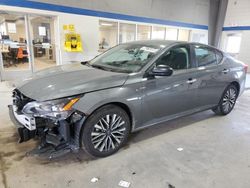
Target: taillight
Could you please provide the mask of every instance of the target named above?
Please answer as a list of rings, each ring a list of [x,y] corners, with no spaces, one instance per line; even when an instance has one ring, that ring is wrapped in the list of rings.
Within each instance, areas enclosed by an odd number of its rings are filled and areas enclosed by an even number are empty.
[[[245,63],[244,66],[245,73],[247,73],[248,67],[247,63],[246,65]]]

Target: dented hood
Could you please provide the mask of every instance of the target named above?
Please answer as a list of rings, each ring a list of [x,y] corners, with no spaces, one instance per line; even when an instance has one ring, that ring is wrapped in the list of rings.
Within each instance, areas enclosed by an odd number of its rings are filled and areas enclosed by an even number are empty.
[[[31,77],[23,81],[17,88],[21,92],[28,97],[35,100],[40,101],[50,100],[65,97],[91,92],[96,90],[109,89],[107,88],[122,86],[126,80],[129,74],[123,73],[119,73],[106,71],[87,66],[77,63],[78,64],[73,64],[58,66],[40,71],[36,73]]]

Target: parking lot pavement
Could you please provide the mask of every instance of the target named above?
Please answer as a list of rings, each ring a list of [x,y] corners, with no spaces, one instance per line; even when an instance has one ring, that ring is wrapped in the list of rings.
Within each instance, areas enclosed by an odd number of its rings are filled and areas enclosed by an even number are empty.
[[[10,88],[4,83],[0,83],[0,168],[1,172],[0,179],[0,187],[7,188],[47,187],[60,188],[66,187],[81,188],[90,188],[94,187],[105,188],[119,187],[118,183],[122,180],[130,182],[130,187],[138,188],[167,187],[173,186],[177,188],[193,188],[250,187],[250,152],[249,148],[250,138],[250,91],[248,90],[241,96],[232,113],[227,116],[215,116],[210,110],[168,122],[161,125],[149,128],[136,133],[132,134],[127,145],[117,153],[110,157],[99,159],[91,159],[83,152],[76,154],[70,154],[64,157],[54,160],[44,160],[34,157],[26,157],[25,153],[33,148],[36,143],[35,141],[17,144],[17,136],[16,131],[9,119],[7,105],[11,100]],[[91,182],[92,177],[99,181]]]

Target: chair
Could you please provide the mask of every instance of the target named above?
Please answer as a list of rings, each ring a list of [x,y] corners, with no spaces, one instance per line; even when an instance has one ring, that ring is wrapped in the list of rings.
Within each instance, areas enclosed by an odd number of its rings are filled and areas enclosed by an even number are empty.
[[[26,63],[23,61],[28,59],[28,55],[27,50],[23,50],[23,48],[21,47],[19,47],[17,52],[17,56],[18,64],[19,62]]]

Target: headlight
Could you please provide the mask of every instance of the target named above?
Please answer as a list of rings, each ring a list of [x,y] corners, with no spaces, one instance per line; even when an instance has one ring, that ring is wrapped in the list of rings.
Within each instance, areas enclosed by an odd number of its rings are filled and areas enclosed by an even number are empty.
[[[43,102],[36,102],[36,101],[26,104],[23,109],[22,112],[26,114],[31,114],[35,116],[42,117],[48,117],[60,119],[65,119],[70,115],[72,111],[72,106],[79,100],[78,96],[77,98],[66,98],[55,100]]]

